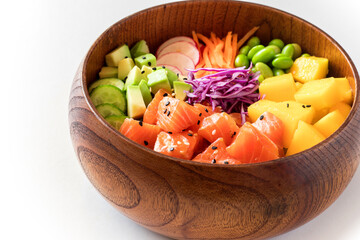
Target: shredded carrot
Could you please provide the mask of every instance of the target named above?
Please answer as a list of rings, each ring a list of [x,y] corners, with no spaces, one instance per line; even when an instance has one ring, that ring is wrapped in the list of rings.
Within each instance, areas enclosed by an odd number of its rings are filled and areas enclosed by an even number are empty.
[[[220,43],[216,45],[214,53],[214,57],[216,62],[219,67],[226,67],[226,62],[224,60],[224,55],[222,51],[222,50],[224,46],[224,42],[222,41],[220,41]]]
[[[214,48],[214,46],[212,42],[212,41],[203,35],[199,33],[197,33],[198,38],[205,43],[205,45],[209,46],[211,49],[211,47]]]
[[[195,41],[198,51],[200,52],[200,44],[197,36],[195,31],[192,31],[192,36],[194,41]],[[201,56],[200,57],[201,59]]]
[[[237,45],[237,49],[238,49],[253,35],[259,28],[259,26],[255,26],[257,27],[254,27],[249,31],[238,41]]]
[[[225,40],[224,53],[224,58],[227,63],[231,61],[232,49],[231,44],[232,32],[228,32],[228,33]]]

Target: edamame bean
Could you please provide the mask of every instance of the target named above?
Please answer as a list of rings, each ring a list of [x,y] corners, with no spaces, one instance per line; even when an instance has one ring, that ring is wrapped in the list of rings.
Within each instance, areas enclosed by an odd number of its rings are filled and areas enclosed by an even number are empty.
[[[258,46],[253,46],[255,47],[251,48],[247,55],[248,59],[251,60],[256,53],[261,50],[265,48],[263,45],[256,45]]]
[[[261,74],[258,78],[259,83],[263,82],[264,80],[264,76],[262,75]]]
[[[255,68],[259,71],[260,71],[261,74],[264,78],[265,79],[269,77],[272,77],[273,75],[273,73],[271,69],[267,64],[261,62],[257,62],[259,63],[256,63]]]
[[[249,66],[249,60],[245,54],[239,54],[235,59],[235,67],[244,67],[244,65],[247,69]]]
[[[273,45],[270,45],[266,47],[273,48],[275,50],[275,54],[279,54],[281,51],[281,49],[277,46]]]
[[[282,57],[286,57],[288,56],[282,53],[278,53],[280,54],[276,54],[275,57],[275,58]]]
[[[276,58],[272,61],[272,65],[276,68],[285,69],[290,68],[293,64],[293,60],[289,57],[278,57],[280,58]]]
[[[275,47],[279,49],[277,46],[270,45],[272,46],[268,46],[257,52],[252,58],[253,65],[259,62],[261,62],[266,63],[272,60],[275,56],[277,54],[275,48],[273,47]]]
[[[288,44],[283,48],[281,53],[288,56],[288,57],[292,58],[294,54],[295,49],[293,45],[292,44]]]
[[[250,70],[254,73],[256,73],[258,70],[254,67]]]
[[[255,37],[250,38],[247,43],[248,47],[249,45],[250,47],[251,48],[255,46],[260,44],[260,39],[258,37],[254,36]]]
[[[281,69],[277,68],[273,68],[272,71],[273,71],[273,75],[275,76],[279,76],[285,74],[285,72]]]
[[[292,43],[292,44],[294,48],[293,60],[294,59],[299,58],[302,52],[301,46],[300,45],[296,43]]]
[[[270,41],[268,45],[274,45],[280,48],[280,50],[283,49],[284,45],[284,42],[280,39],[274,39]]]
[[[250,46],[246,45],[246,46],[241,47],[239,51],[239,54],[242,54],[247,55],[250,50]]]
[[[310,57],[311,55],[307,53],[305,53],[300,56],[302,57]]]

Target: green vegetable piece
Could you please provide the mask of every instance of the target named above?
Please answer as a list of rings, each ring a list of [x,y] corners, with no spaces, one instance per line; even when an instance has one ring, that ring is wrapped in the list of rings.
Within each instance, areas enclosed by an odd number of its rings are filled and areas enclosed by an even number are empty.
[[[275,76],[279,76],[285,74],[285,72],[281,69],[277,68],[273,68],[272,71],[273,71],[273,75]]]
[[[272,46],[268,46],[261,50],[256,53],[252,58],[253,65],[259,62],[261,62],[266,63],[272,60],[278,52],[277,51],[275,48],[280,49],[276,46],[270,45]]]
[[[256,73],[258,70],[257,71],[256,67],[254,67],[250,70],[254,73]]]
[[[191,85],[184,82],[176,81],[178,82],[174,82],[174,86],[175,98],[179,99],[184,101],[186,99],[187,95],[185,92],[186,91],[190,91],[192,90],[192,86]]]
[[[131,56],[129,48],[126,44],[123,45],[117,48],[105,56],[105,59],[107,66],[116,67],[117,67],[119,62],[126,57],[131,58]]]
[[[142,66],[155,67],[156,67],[156,58],[153,54],[149,53],[135,58],[135,64],[140,68],[142,68]]]
[[[310,57],[311,55],[307,53],[305,53],[300,56],[302,57]]]
[[[144,55],[148,53],[149,53],[149,48],[145,40],[140,40],[132,47],[130,51],[133,58],[140,57],[138,56]]]
[[[293,61],[291,57],[277,57],[279,58],[275,58],[272,62],[272,64],[275,68],[284,69],[290,68],[293,64]]]
[[[126,94],[127,102],[127,107],[128,111],[127,112],[129,117],[136,119],[142,118],[143,115],[146,109],[146,106],[139,86],[131,85],[130,84],[127,88]]]
[[[89,89],[89,93],[90,93],[97,87],[101,85],[112,85],[119,88],[119,89],[123,91],[125,86],[124,82],[119,79],[115,78],[105,78],[96,81],[90,85]]]
[[[266,64],[262,62],[259,62],[255,64],[255,68],[259,71],[260,71],[261,74],[264,78],[265,79],[269,77],[272,77],[273,75],[272,69]]]
[[[281,49],[283,49],[284,45],[284,42],[280,39],[274,39],[270,41],[268,45],[274,45],[280,48]]]
[[[275,58],[282,57],[286,57],[288,56],[282,53],[278,53],[280,54],[276,54],[275,57]]]
[[[246,46],[241,47],[239,51],[239,54],[242,54],[247,55],[250,50],[250,46],[246,45]]]
[[[151,102],[152,98],[150,90],[147,84],[147,81],[143,79],[142,79],[139,84],[139,87],[144,101],[146,106]]]
[[[104,103],[97,106],[96,107],[97,110],[100,114],[102,116],[105,118],[112,115],[124,115],[124,114],[118,107],[113,104],[108,103]]]
[[[169,69],[165,67],[165,68],[163,66],[155,68],[158,70],[159,69],[165,69],[167,74],[167,77],[169,81],[171,87],[173,87],[173,83],[174,81],[178,81],[178,77],[176,73]]]
[[[127,117],[128,119],[128,116],[122,115],[111,115],[107,117],[105,117],[105,119],[106,121],[117,130],[119,130],[122,124]]]
[[[294,48],[293,60],[294,59],[295,59],[301,56],[302,50],[300,45],[296,43],[292,43],[292,44]]]
[[[288,44],[282,49],[281,53],[291,58],[293,58],[294,52],[295,52],[295,48],[294,48],[293,44]]]
[[[247,55],[248,59],[251,60],[256,53],[265,48],[263,45],[257,45],[250,49]]]
[[[147,82],[148,80],[148,76],[147,78],[148,74],[149,74],[153,72],[153,69],[150,67],[144,65],[143,67],[142,65],[141,72],[141,73],[143,77]]]
[[[164,89],[169,92],[171,92],[171,86],[168,79],[167,75],[167,71],[164,69],[159,69],[153,72],[148,75],[148,85],[151,89],[152,94],[156,94],[157,91],[163,88]]]
[[[260,39],[258,37],[254,36],[252,37],[248,40],[248,41],[246,45],[247,45],[251,48],[253,48],[255,46],[260,44]]]
[[[264,80],[265,79],[263,75],[260,75],[258,78],[259,83],[262,83]]]
[[[144,80],[143,74],[142,76],[141,71],[138,66],[134,66],[129,73],[126,79],[125,86],[125,88],[126,90],[129,85],[138,85],[143,78]]]
[[[118,68],[112,67],[102,67],[99,73],[99,75],[100,79],[105,78],[117,78],[118,76]]]
[[[249,64],[249,60],[248,57],[244,54],[239,54],[235,59],[235,67],[243,67],[248,68],[250,63]]]
[[[126,111],[126,101],[125,94],[118,88],[112,85],[101,85],[93,89],[93,90],[90,95],[90,98],[95,106],[106,103],[110,103],[114,105],[124,112]]]
[[[118,78],[122,80],[126,79],[125,78],[129,73],[134,66],[134,62],[133,62],[132,58],[125,58],[121,60],[118,65]]]
[[[275,50],[275,54],[277,54],[281,52],[281,49],[277,46],[273,45],[269,45],[269,46],[266,47],[269,48],[273,48]]]

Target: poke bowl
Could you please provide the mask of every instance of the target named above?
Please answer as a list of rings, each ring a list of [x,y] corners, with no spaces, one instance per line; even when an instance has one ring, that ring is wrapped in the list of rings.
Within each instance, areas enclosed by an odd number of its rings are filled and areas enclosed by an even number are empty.
[[[106,200],[123,214],[147,229],[175,239],[262,239],[272,237],[289,231],[306,223],[320,214],[336,200],[351,180],[358,166],[360,157],[360,132],[358,125],[360,120],[359,103],[359,75],[350,57],[337,42],[324,32],[310,23],[286,12],[262,5],[237,1],[209,1],[188,1],[166,4],[147,9],[120,20],[105,31],[93,44],[80,66],[72,84],[69,102],[69,118],[70,132],[75,152],[86,175],[92,184]],[[132,45],[145,38],[151,53],[155,51],[165,40],[178,36],[191,36],[192,30],[208,35],[212,32],[219,36],[225,36],[230,31],[242,36],[255,26],[259,27],[256,34],[266,43],[275,38],[280,38],[287,42],[298,42],[305,52],[329,59],[329,75],[336,77],[346,77],[352,83],[354,96],[351,110],[344,123],[330,136],[315,146],[296,154],[265,162],[240,164],[234,165],[201,163],[168,156],[154,151],[131,140],[110,125],[99,113],[90,98],[88,87],[97,80],[99,71],[104,64],[106,54],[125,43]]]

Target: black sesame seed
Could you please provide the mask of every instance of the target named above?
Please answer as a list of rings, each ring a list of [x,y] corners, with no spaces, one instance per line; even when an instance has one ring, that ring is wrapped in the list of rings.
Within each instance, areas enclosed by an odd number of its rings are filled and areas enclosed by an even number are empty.
[[[165,66],[162,66],[163,69],[165,69]]]
[[[124,79],[124,81],[128,78],[127,75]]]
[[[163,96],[164,97],[168,96],[168,93],[164,93]]]
[[[187,80],[186,76],[185,78],[184,76],[183,80]]]
[[[139,125],[142,126],[143,126],[143,122],[141,121],[139,121]]]
[[[186,131],[186,129],[181,130],[184,131]]]
[[[229,164],[229,162],[228,161],[224,161],[224,164]]]
[[[170,104],[170,101],[169,101],[164,105],[167,106]]]
[[[174,148],[172,147],[168,150],[173,151],[174,151]]]
[[[148,143],[147,140],[146,142],[145,140],[144,143],[147,147]]]
[[[308,108],[312,106],[310,105],[306,105],[307,108],[308,106]]]
[[[151,62],[149,60],[148,65],[149,66],[151,66]]]
[[[289,103],[287,103],[287,108],[289,108]]]
[[[212,146],[212,149],[215,150],[217,149],[217,146]]]
[[[172,134],[172,132],[170,131],[167,133]]]
[[[199,116],[200,118],[202,115],[202,113],[200,113]]]
[[[198,126],[200,124],[200,120],[198,120],[197,123]]]
[[[236,130],[231,137],[232,139],[236,134]]]
[[[216,163],[216,159],[214,159],[210,162],[212,163]]]
[[[305,108],[305,105],[302,105],[303,108]]]
[[[129,57],[127,56],[125,56],[125,59]]]
[[[143,55],[142,59],[146,59],[145,55],[144,57]]]
[[[188,136],[193,136],[193,134],[192,133],[188,133]]]
[[[262,120],[264,119],[264,116],[262,114],[259,119]]]
[[[144,69],[142,72],[141,70],[141,74],[144,74],[145,73]]]
[[[208,110],[209,109],[205,108],[205,111],[208,112]]]
[[[166,114],[167,110],[166,108],[164,111],[164,114]]]
[[[155,71],[156,69],[156,67],[153,67],[152,70]]]
[[[167,116],[171,115],[170,114],[170,111],[168,111]]]

